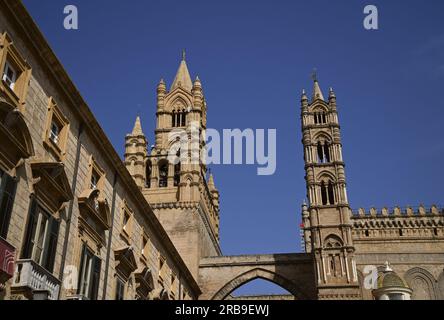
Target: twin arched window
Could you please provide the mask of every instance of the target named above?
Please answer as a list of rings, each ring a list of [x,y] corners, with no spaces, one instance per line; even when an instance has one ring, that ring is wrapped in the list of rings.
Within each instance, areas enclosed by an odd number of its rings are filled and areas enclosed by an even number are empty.
[[[322,205],[334,205],[335,203],[334,186],[331,180],[330,180],[327,182],[322,181],[321,184],[321,195]]]
[[[317,124],[326,124],[327,122],[327,116],[325,112],[324,111],[314,112],[314,123]]]
[[[331,162],[331,158],[329,146],[329,143],[327,142],[322,143],[319,141],[317,145],[318,162],[321,163],[329,163]]]
[[[177,111],[178,110],[173,110],[172,115],[172,127],[185,127],[186,125],[186,117],[187,115],[185,109],[184,109]]]

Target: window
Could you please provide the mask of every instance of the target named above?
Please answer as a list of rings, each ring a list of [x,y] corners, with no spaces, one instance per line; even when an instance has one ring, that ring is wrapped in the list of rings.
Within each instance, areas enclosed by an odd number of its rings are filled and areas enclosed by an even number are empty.
[[[57,245],[59,226],[59,222],[43,208],[39,205],[37,201],[32,201],[31,206],[23,253],[23,258],[27,259],[31,259],[52,273],[53,269]]]
[[[59,161],[63,160],[66,153],[66,146],[69,129],[69,123],[66,117],[62,113],[53,98],[49,98],[49,102],[44,141],[45,146]]]
[[[151,186],[151,181],[152,169],[152,165],[151,161],[148,161],[146,164],[146,171],[145,186],[148,188],[152,187]]]
[[[101,260],[92,253],[84,243],[83,245],[81,260],[79,277],[78,294],[82,295],[86,297],[91,300],[97,300],[100,278]]]
[[[336,204],[335,203],[334,190],[333,185],[331,181],[329,181],[328,186],[328,196],[330,205]]]
[[[99,175],[96,170],[93,169],[93,171],[91,177],[90,185],[90,189],[94,190],[98,188]]]
[[[60,130],[58,124],[56,122],[52,122],[50,135],[50,139],[56,144],[58,144],[59,138],[59,134]]]
[[[186,117],[187,115],[185,110],[183,109],[178,111],[174,110],[173,109],[172,116],[172,127],[185,127],[186,125]]]
[[[326,184],[323,180],[321,183],[321,195],[322,205],[333,205],[335,204],[334,189],[333,183],[330,181],[327,183]]]
[[[103,191],[105,179],[105,174],[104,170],[100,167],[93,157],[91,156],[90,160],[88,178],[88,182],[87,189]]]
[[[8,229],[10,221],[10,218],[15,196],[16,186],[17,184],[14,178],[11,177],[0,169],[0,237],[6,239],[7,237]]]
[[[176,127],[178,126],[177,123],[177,114],[175,110],[172,113],[172,127]]]
[[[323,163],[329,163],[331,162],[330,151],[330,147],[328,142],[324,142],[322,143],[319,141],[317,145],[318,161],[318,163],[322,164]]]
[[[0,35],[0,74],[1,78],[0,85],[0,90],[3,91],[10,102],[19,107],[20,111],[23,111],[22,107],[25,103],[26,92],[28,87],[31,74],[31,69],[29,65],[17,50],[8,34],[4,33]]]
[[[14,90],[14,88],[17,78],[17,73],[15,69],[15,67],[14,69],[8,61],[7,63],[6,61],[2,79],[8,87],[12,90]]]
[[[167,187],[168,183],[168,162],[164,161],[159,165],[159,187],[162,188]]]
[[[314,123],[317,124],[326,124],[327,122],[327,120],[326,113],[323,111],[319,112],[315,112],[314,115]]]
[[[118,277],[116,279],[116,291],[115,300],[116,300],[120,301],[125,300],[125,282]]]
[[[181,119],[181,123],[182,127],[185,127],[186,125],[186,112],[184,111],[182,111]]]
[[[133,212],[129,207],[126,202],[127,201],[123,201],[122,211],[121,226],[121,235],[125,241],[129,244],[131,239],[132,233],[132,226]]]
[[[321,183],[321,193],[322,205],[327,205],[328,202],[327,197],[327,192],[326,188],[325,183],[323,180]]]
[[[178,186],[180,182],[180,177],[181,165],[180,160],[181,154],[179,149],[176,155],[178,162],[174,167],[174,186]]]
[[[0,35],[0,90],[4,93],[6,98],[23,112],[23,107],[25,103],[26,94],[31,76],[31,68],[18,51],[9,35],[6,32]]]

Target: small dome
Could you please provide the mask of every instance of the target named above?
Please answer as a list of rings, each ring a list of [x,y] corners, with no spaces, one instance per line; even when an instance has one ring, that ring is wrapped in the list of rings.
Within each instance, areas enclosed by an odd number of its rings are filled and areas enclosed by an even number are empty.
[[[377,282],[378,286],[378,289],[385,288],[395,287],[398,288],[409,288],[405,281],[397,274],[395,272],[391,271],[384,271],[379,274]]]

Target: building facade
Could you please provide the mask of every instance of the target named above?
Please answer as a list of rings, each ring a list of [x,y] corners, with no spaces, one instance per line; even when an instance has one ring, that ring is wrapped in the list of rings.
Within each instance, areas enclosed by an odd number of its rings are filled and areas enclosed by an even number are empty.
[[[1,269],[2,296],[8,299],[32,299],[36,294],[45,295],[52,299],[197,299],[200,294],[199,286],[142,193],[80,95],[20,1],[1,1],[0,6],[0,68],[3,72],[0,87],[0,111],[1,239]]]
[[[207,127],[207,104],[200,79],[192,80],[184,54],[171,87],[162,79],[157,88],[155,140],[151,146],[144,133],[140,117],[136,119],[133,130],[125,138],[125,155],[122,161],[92,113],[21,2],[13,0],[0,3],[0,299],[88,299],[93,300],[234,299],[231,294],[236,288],[254,279],[261,278],[278,283],[294,296],[281,299],[444,299],[444,210],[435,206],[402,209],[398,207],[355,211],[349,207],[336,95],[332,89],[325,100],[318,80],[315,80],[311,100],[304,91],[301,101],[301,114],[308,203],[303,205],[302,213],[305,253],[229,257],[221,254],[219,232],[219,191],[201,156],[206,144],[200,137]],[[370,266],[376,270],[376,277],[367,285]]]

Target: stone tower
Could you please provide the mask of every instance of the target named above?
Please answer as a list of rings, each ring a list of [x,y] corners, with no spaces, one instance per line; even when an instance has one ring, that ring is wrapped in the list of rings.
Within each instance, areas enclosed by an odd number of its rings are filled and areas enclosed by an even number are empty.
[[[302,210],[306,251],[313,254],[316,265],[318,293],[319,299],[359,299],[358,281],[352,236],[351,211],[347,197],[345,171],[345,165],[342,156],[342,147],[335,92],[330,88],[328,100],[325,100],[318,81],[315,76],[313,94],[309,101],[304,89],[301,100],[301,116],[303,137],[304,155],[308,204],[304,204]]]
[[[207,168],[202,155],[205,147],[204,134],[206,127],[206,120],[207,108],[201,82],[197,76],[193,83],[186,62],[184,52],[173,83],[168,91],[163,78],[157,86],[157,96],[155,142],[148,152],[144,153],[147,147],[146,140],[140,127],[140,119],[137,119],[133,133],[127,136],[125,163],[165,229],[192,273],[197,277],[200,258],[210,256],[217,256],[221,254],[219,243],[219,193],[214,183],[214,179],[212,175],[207,178]]]
[[[143,187],[145,182],[145,163],[147,156],[147,140],[142,130],[140,118],[138,115],[137,117],[131,134],[127,134],[125,138],[125,164],[128,170],[129,171],[139,187]]]

